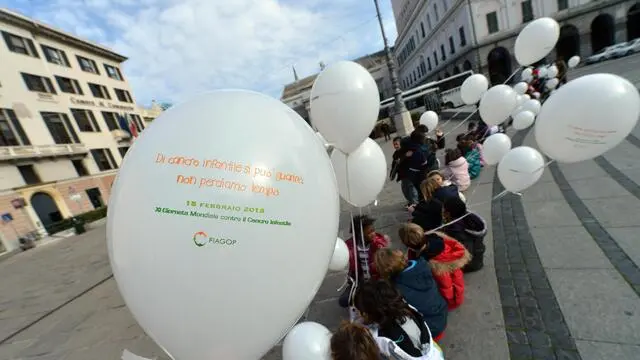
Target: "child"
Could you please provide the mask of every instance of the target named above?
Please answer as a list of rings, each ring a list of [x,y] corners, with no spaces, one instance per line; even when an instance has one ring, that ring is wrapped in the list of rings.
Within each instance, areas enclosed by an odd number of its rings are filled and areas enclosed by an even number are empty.
[[[434,228],[442,224],[442,200],[434,196],[435,193],[440,187],[435,179],[424,180],[421,186],[422,199],[417,205],[408,209],[411,213],[413,222],[423,227]],[[451,193],[441,193],[440,196],[455,196],[453,192]]]
[[[377,252],[375,258],[376,267],[380,273],[380,277],[391,282],[409,304],[418,310],[423,316],[425,321],[429,327],[434,340],[439,341],[444,334],[447,320],[447,304],[440,294],[429,267],[427,263],[424,259],[420,258],[416,260],[408,260],[402,251],[386,248]],[[402,228],[400,233],[402,236]]]
[[[464,281],[462,269],[471,260],[471,255],[464,246],[454,239],[440,232],[433,233],[425,236],[424,231],[421,227],[413,223],[405,224],[401,236],[401,240],[405,246],[411,248],[421,257],[428,259],[435,279],[441,294],[447,302],[449,310],[453,310],[459,307],[464,301]],[[429,242],[434,241],[441,241],[437,238],[442,238],[444,245],[444,249],[439,254],[427,253],[430,249]]]
[[[425,323],[421,314],[404,301],[400,293],[388,282],[381,280],[373,280],[360,285],[354,299],[355,306],[372,333],[382,354],[392,359],[424,359],[443,360],[442,352],[433,339],[429,328]],[[374,358],[370,360],[378,360]]]
[[[456,185],[459,191],[464,192],[470,185],[471,181],[468,169],[469,165],[466,159],[462,155],[459,149],[447,149],[445,153],[445,167],[442,172],[442,174],[445,178],[450,179],[452,183]]]
[[[467,161],[468,165],[468,170],[470,179],[475,179],[480,173],[482,166],[479,150],[474,146],[474,142],[471,138],[471,136],[463,136],[458,144],[458,148]]]
[[[369,329],[361,324],[350,322],[343,322],[336,332],[332,336],[330,341],[331,355],[331,360],[378,360],[382,358],[378,345],[374,339]]]
[[[392,156],[392,163],[390,175],[390,180],[395,180],[400,182],[402,191],[405,198],[408,201],[407,208],[412,205],[419,203],[419,197],[418,190],[408,176],[408,158],[407,154],[408,152],[407,148],[408,144],[405,143],[405,148],[402,147],[402,138],[397,137],[393,139],[393,146],[395,150]]]
[[[354,235],[345,242],[349,250],[350,257],[349,260],[349,278],[354,280],[356,271],[358,271],[358,279],[361,281],[372,278],[377,278],[378,274],[375,267],[374,258],[375,253],[380,249],[388,246],[389,242],[389,237],[376,232],[374,225],[375,220],[366,215],[356,216],[352,220],[355,231]],[[351,282],[339,299],[339,304],[345,308],[349,306],[349,297],[351,290],[353,284]],[[354,249],[354,240],[355,244],[356,249]]]
[[[487,233],[487,226],[484,220],[478,215],[468,211],[465,203],[455,198],[446,200],[443,206],[443,217],[445,222],[450,222],[461,217],[462,219],[445,227],[443,232],[461,242],[472,255],[472,259],[463,269],[463,273],[472,272],[480,270],[483,266],[483,257],[485,250],[485,246],[483,242],[484,237]]]

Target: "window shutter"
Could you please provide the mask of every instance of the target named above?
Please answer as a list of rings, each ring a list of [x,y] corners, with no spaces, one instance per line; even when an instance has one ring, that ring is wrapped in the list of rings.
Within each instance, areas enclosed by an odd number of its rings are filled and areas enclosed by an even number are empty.
[[[46,82],[47,86],[52,94],[57,94],[57,92],[51,80],[47,77],[43,77],[44,81]]]
[[[92,64],[95,69],[97,74],[100,75],[100,70],[97,65],[95,61],[90,59],[89,62],[90,60]]]
[[[71,65],[65,52],[64,51],[60,51],[61,54],[66,67],[71,67]]]
[[[25,38],[26,43],[27,41],[28,46],[34,57],[38,58],[40,57],[38,52],[32,40],[31,39],[27,39]]]
[[[61,114],[64,123],[74,143],[80,143],[79,137],[78,136],[70,121],[68,116],[65,114]]]
[[[118,164],[117,164],[113,155],[111,149],[104,149],[105,152],[114,169],[115,169],[119,168]]]
[[[4,39],[7,46],[10,51],[13,51],[13,47],[11,43],[10,36],[9,34],[3,31],[2,34]]]
[[[74,79],[71,80],[75,87],[79,95],[84,95],[83,92],[83,91],[78,81]]]
[[[95,131],[100,132],[101,130],[99,126],[92,110],[86,110],[89,115],[89,118],[91,123],[95,130]]]
[[[6,111],[11,122],[16,131],[18,136],[20,139],[22,143],[22,145],[31,145],[30,141],[28,138],[15,113],[12,109],[7,109],[4,111]]]

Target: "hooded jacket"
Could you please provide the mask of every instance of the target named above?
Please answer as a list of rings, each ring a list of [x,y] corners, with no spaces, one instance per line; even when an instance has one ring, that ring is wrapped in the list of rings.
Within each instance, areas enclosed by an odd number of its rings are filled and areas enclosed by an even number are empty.
[[[459,157],[459,158],[452,161],[444,168],[442,172],[444,177],[449,180],[458,187],[459,191],[465,191],[470,185],[471,180],[469,174],[468,169],[469,165],[464,157]]]
[[[421,227],[425,230],[429,230],[433,229],[442,225],[442,201],[434,198],[430,200],[421,200],[415,207],[412,214],[412,218],[411,222],[415,223]]]
[[[433,195],[434,199],[443,203],[448,199],[450,198],[459,197],[459,192],[458,188],[455,184],[451,184],[451,185],[442,186],[440,187],[436,190],[435,191]]]
[[[421,313],[431,332],[433,337],[437,337],[444,331],[447,321],[447,315],[448,311],[446,302],[441,295],[428,264],[423,258],[415,260],[410,260],[408,265],[404,271],[393,278],[395,286],[407,302]]]
[[[470,179],[474,179],[478,177],[482,168],[482,166],[480,158],[480,154],[478,150],[474,148],[466,152],[464,156],[468,164],[468,171]]]
[[[487,226],[485,221],[482,217],[470,211],[464,218],[448,226],[443,229],[444,233],[456,239],[465,246],[466,249],[471,253],[472,257],[471,261],[463,268],[463,272],[473,272],[481,269],[484,265],[483,258],[485,251],[485,246],[483,240],[487,233]]]
[[[354,277],[356,269],[358,270],[358,275],[361,277],[366,277],[367,275],[374,279],[378,277],[378,274],[375,265],[374,259],[376,251],[387,246],[389,243],[386,236],[376,233],[375,237],[372,242],[363,247],[359,239],[357,243],[356,242],[357,251],[354,251],[354,238],[352,237],[345,241],[349,252],[349,276]]]
[[[430,265],[432,269],[435,281],[438,285],[441,294],[446,301],[448,305],[449,310],[453,310],[459,307],[464,301],[464,281],[462,268],[471,260],[471,255],[463,245],[454,239],[449,237],[444,234],[440,234],[444,239],[444,250],[430,260]]]

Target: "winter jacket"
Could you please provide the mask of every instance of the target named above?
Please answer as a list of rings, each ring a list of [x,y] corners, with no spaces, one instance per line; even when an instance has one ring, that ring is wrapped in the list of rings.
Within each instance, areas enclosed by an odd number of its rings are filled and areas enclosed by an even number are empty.
[[[442,206],[443,202],[435,198],[427,201],[422,200],[416,205],[412,214],[412,222],[422,227],[426,231],[436,228],[442,225]]]
[[[447,199],[455,197],[459,197],[459,190],[457,186],[453,184],[449,184],[451,185],[444,185],[439,188],[434,192],[433,197],[442,203],[444,203]]]
[[[456,185],[460,191],[465,191],[470,185],[470,181],[471,181],[468,170],[469,165],[464,157],[461,157],[457,159],[450,162],[442,171],[443,175],[446,179],[450,179],[452,183]]]
[[[470,179],[474,179],[478,177],[482,168],[480,159],[480,155],[477,149],[472,149],[466,153],[464,157],[467,160]]]
[[[416,260],[422,258],[428,261],[434,257],[440,254],[444,251],[444,239],[436,234],[430,234],[425,236],[428,243],[428,247],[421,252],[417,249],[408,248],[407,254],[408,260]]]
[[[406,178],[408,169],[408,160],[405,155],[407,151],[405,151],[402,148],[395,151],[392,156],[392,162],[390,174],[390,179],[393,180],[400,181]]]
[[[475,144],[474,142],[473,148],[478,151],[480,159],[481,165],[481,166],[485,166],[486,164],[483,153],[483,146],[481,143],[477,142]]]
[[[447,302],[449,310],[455,309],[463,303],[464,299],[464,281],[462,268],[471,260],[471,255],[463,245],[454,239],[442,233],[444,240],[444,250],[438,255],[433,257],[429,262],[432,269],[435,280],[443,297]]]
[[[376,233],[374,240],[363,248],[360,239],[357,239],[356,246],[358,250],[356,255],[354,251],[353,237],[346,240],[346,244],[349,250],[349,275],[354,278],[356,267],[356,256],[358,262],[357,266],[358,274],[361,278],[364,277],[377,278],[378,274],[374,262],[374,257],[377,250],[388,246],[389,242],[386,236]]]
[[[395,286],[407,302],[421,313],[430,330],[433,337],[437,337],[444,331],[447,321],[447,304],[441,295],[428,264],[424,259],[420,258],[416,260],[410,260],[406,269],[392,279]]]
[[[445,227],[443,230],[444,233],[454,238],[464,245],[467,250],[471,253],[472,257],[471,261],[463,268],[463,272],[473,272],[481,269],[484,264],[483,258],[485,251],[484,238],[487,233],[487,226],[485,220],[475,213],[469,212],[463,219]]]

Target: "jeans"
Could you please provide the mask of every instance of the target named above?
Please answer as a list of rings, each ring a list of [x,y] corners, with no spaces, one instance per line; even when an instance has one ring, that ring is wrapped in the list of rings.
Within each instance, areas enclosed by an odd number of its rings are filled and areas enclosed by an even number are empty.
[[[413,204],[417,204],[419,201],[419,193],[412,180],[408,178],[406,178],[401,180],[401,187],[403,194],[409,203]]]

